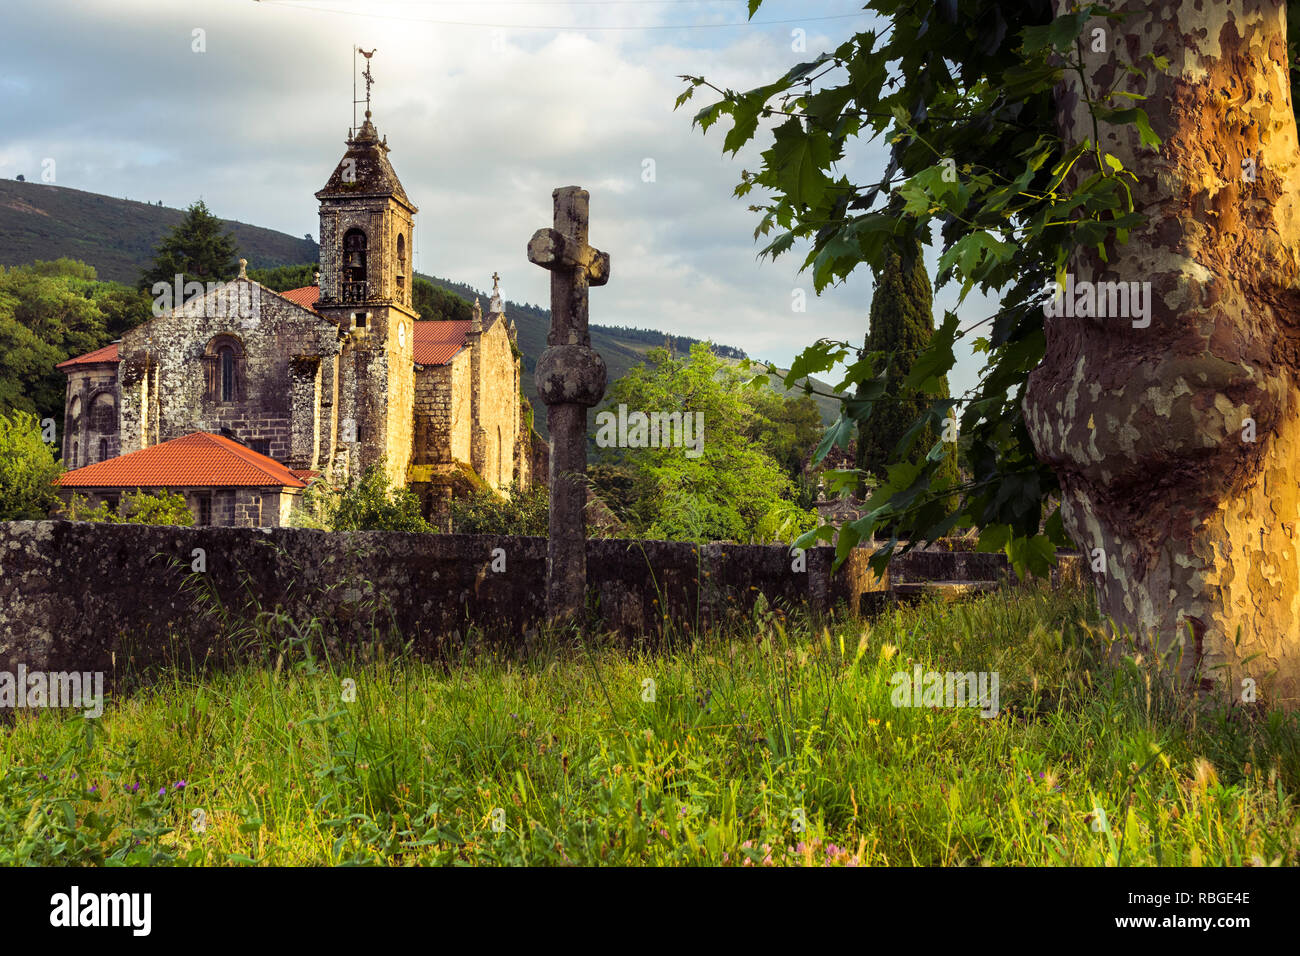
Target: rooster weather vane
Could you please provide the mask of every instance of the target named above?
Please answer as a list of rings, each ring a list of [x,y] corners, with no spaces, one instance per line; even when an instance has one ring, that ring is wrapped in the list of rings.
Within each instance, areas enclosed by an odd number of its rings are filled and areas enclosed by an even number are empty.
[[[365,70],[361,74],[365,82],[365,117],[368,121],[371,116],[371,88],[373,80],[370,70],[370,60],[378,48],[374,48],[367,52],[354,44],[354,129],[356,125],[355,107],[361,102],[356,96],[356,73],[355,56],[358,52],[365,58],[366,62]]]

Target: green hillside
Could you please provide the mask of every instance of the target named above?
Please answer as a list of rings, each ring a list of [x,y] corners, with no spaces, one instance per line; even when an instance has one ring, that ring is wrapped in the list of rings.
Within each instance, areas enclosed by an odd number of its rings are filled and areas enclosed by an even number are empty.
[[[0,179],[0,265],[16,265],[65,257],[79,260],[95,266],[100,278],[135,285],[142,268],[152,260],[156,244],[185,214],[180,210],[63,187]],[[238,243],[242,256],[261,269],[319,259],[318,247],[314,241],[238,222],[225,221]]]
[[[46,184],[0,180],[0,265],[18,265],[68,256],[94,266],[100,277],[133,285],[144,267],[152,260],[156,243],[184,216],[181,210]],[[241,256],[249,260],[251,268],[263,269],[319,261],[319,247],[314,241],[243,223],[224,220],[237,241]],[[592,345],[605,359],[611,383],[641,361],[651,348],[670,343],[675,350],[685,352],[696,339],[647,330],[591,325]],[[506,301],[507,314],[516,322],[525,369],[524,389],[530,399],[535,398],[532,371],[545,346],[550,322],[549,310],[532,305]],[[460,283],[431,276],[421,277],[471,302],[478,296],[485,306],[491,293]],[[838,415],[838,403],[817,398],[824,419],[829,423]],[[714,347],[725,358],[740,360],[746,353],[732,346]],[[545,409],[537,402],[537,428],[545,435]]]

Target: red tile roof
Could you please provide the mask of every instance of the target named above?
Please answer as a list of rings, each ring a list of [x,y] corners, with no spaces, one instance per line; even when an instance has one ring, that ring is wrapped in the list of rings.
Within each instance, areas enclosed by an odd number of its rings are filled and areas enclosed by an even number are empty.
[[[113,343],[98,349],[70,359],[56,365],[55,368],[59,370],[75,366],[102,363],[115,363],[119,361],[118,343]]]
[[[277,486],[295,488],[307,488],[306,482],[283,465],[228,438],[204,432],[195,432],[154,446],[67,472],[56,481],[59,486],[73,488],[249,487]]]
[[[415,363],[423,365],[443,365],[448,363],[464,346],[471,322],[464,320],[435,320],[413,322],[414,332],[413,350]]]
[[[320,297],[320,289],[319,284],[285,291],[277,293],[282,297],[298,305],[315,312],[315,306]]]

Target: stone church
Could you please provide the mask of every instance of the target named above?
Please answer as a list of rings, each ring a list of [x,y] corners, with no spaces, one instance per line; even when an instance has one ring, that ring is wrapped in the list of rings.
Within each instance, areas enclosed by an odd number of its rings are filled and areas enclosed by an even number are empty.
[[[295,499],[313,481],[323,479],[339,487],[381,462],[391,483],[413,488],[430,516],[440,513],[451,495],[477,487],[528,487],[532,481],[533,439],[530,410],[521,390],[521,358],[514,323],[507,319],[496,281],[486,316],[476,301],[470,321],[422,321],[412,305],[414,205],[406,195],[367,111],[363,125],[350,133],[345,154],[319,193],[320,265],[318,285],[277,293],[248,278],[241,259],[239,278],[195,294],[124,335],[120,341],[59,365],[67,377],[61,491],[115,504],[124,492],[165,488],[185,494],[200,524],[277,526],[287,523]]]

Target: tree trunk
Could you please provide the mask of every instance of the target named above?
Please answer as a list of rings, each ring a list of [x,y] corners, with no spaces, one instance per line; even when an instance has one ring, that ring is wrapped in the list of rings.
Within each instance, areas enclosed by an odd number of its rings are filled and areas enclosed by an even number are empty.
[[[1150,52],[1170,59],[1166,73],[1138,63],[1148,77],[1131,77],[1119,88],[1138,93],[1162,142],[1158,155],[1141,146],[1134,126],[1099,125],[1099,142],[1140,178],[1133,197],[1149,222],[1124,245],[1108,244],[1108,263],[1093,249],[1080,249],[1068,265],[1074,281],[1149,283],[1149,325],[1130,301],[1130,317],[1048,317],[1046,359],[1030,377],[1024,408],[1036,450],[1061,478],[1065,525],[1091,562],[1104,558],[1104,569],[1095,575],[1102,614],[1180,661],[1178,677],[1247,701],[1254,697],[1293,709],[1300,699],[1300,588],[1296,465],[1300,462],[1300,256],[1299,149],[1288,80],[1285,3],[1268,0],[1164,4],[1125,0],[1113,6],[1131,15],[1117,24],[1094,19],[1082,36],[1085,51],[1093,46],[1092,27],[1104,28],[1107,52],[1084,52],[1088,90],[1105,89],[1127,64]],[[1058,88],[1059,123],[1068,145],[1095,135],[1076,73]]]

